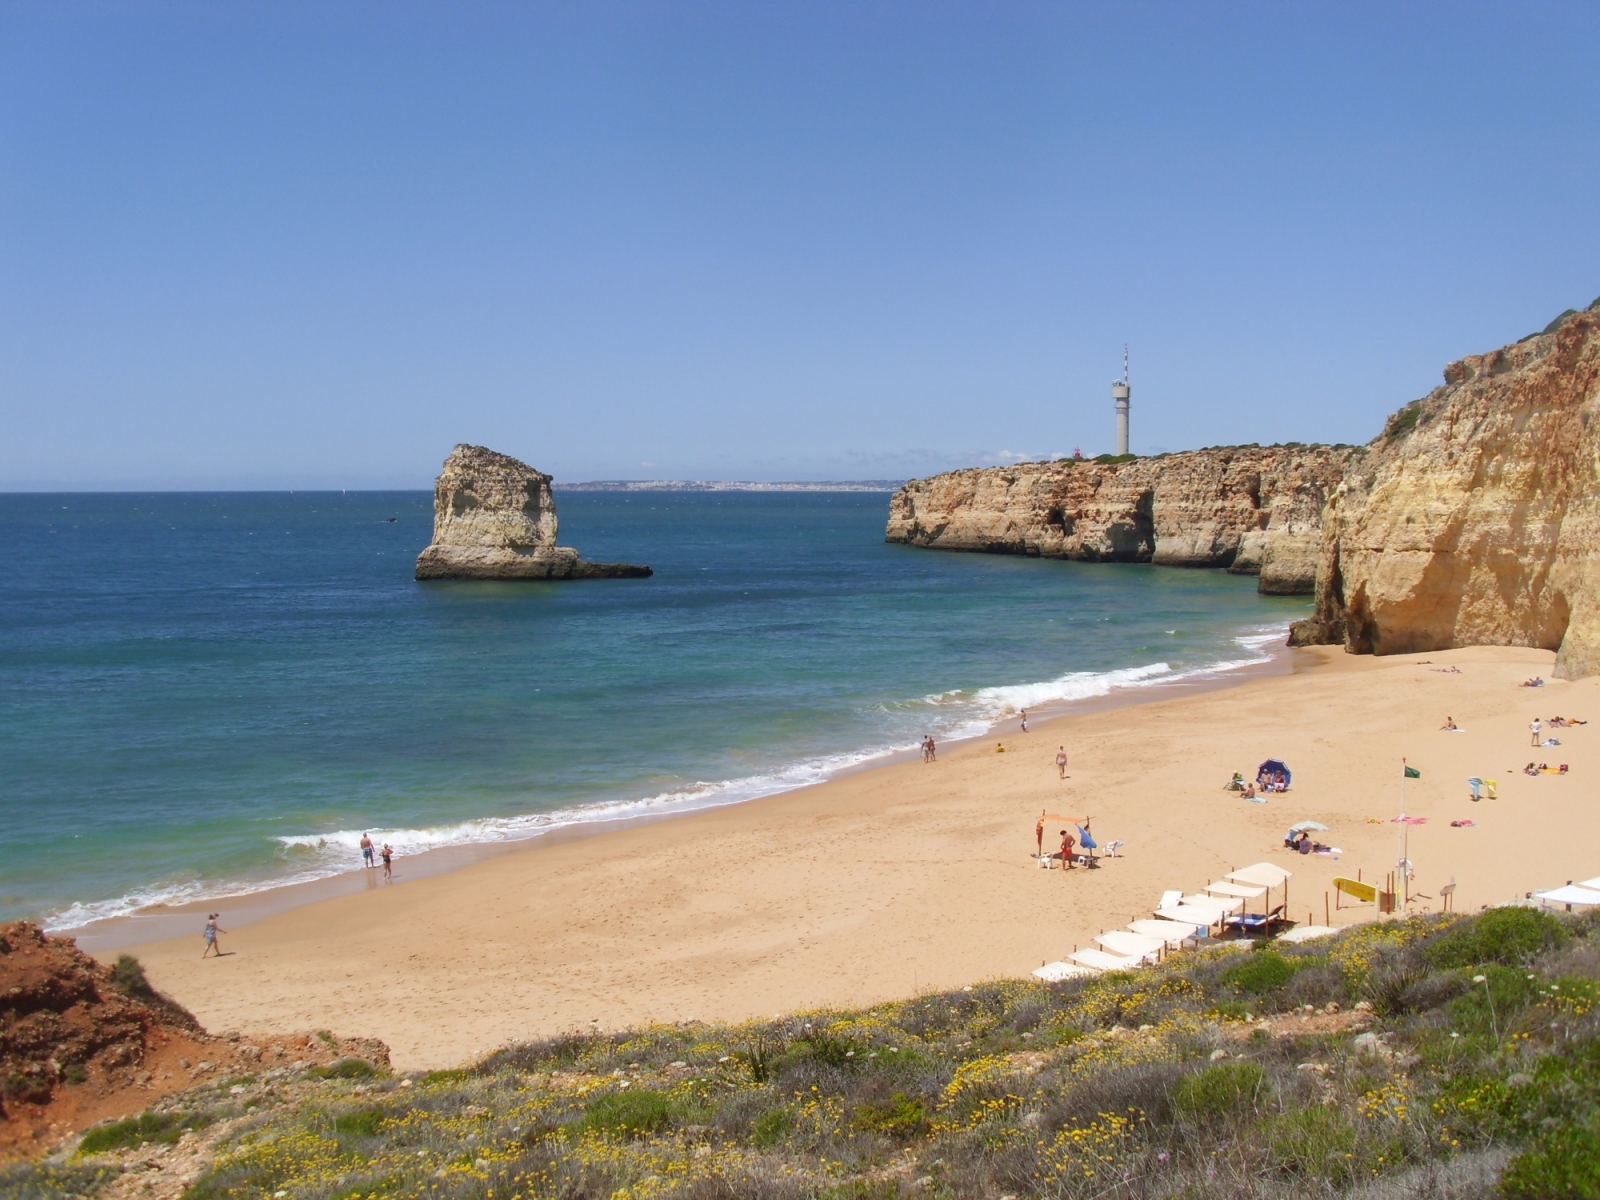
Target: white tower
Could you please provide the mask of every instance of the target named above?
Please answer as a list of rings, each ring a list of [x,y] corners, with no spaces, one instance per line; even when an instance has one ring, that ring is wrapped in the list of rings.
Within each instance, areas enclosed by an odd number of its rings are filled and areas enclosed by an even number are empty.
[[[1121,379],[1113,382],[1112,391],[1116,416],[1116,454],[1125,455],[1129,453],[1129,412],[1131,391],[1129,382],[1128,359],[1128,349],[1125,344],[1124,353],[1124,372]]]

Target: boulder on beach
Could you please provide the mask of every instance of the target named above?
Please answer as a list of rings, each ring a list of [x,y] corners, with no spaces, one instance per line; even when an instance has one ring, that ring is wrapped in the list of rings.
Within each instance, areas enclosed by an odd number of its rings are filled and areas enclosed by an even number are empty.
[[[582,562],[576,550],[556,545],[558,523],[549,477],[517,459],[479,446],[458,444],[445,461],[436,482],[433,542],[418,556],[415,579],[540,580],[647,577],[653,570],[644,565]]]

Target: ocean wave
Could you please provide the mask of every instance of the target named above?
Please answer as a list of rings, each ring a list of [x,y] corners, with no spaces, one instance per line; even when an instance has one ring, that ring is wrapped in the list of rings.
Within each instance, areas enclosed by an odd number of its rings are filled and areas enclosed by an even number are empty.
[[[526,840],[563,828],[708,809],[750,801],[820,783],[875,761],[914,751],[921,732],[930,732],[946,743],[984,736],[1002,719],[1022,708],[1051,709],[1125,690],[1164,685],[1222,674],[1269,661],[1268,647],[1284,644],[1286,624],[1249,629],[1233,638],[1249,655],[1176,670],[1165,661],[1101,672],[1071,672],[1045,681],[935,693],[881,709],[904,727],[876,745],[846,753],[812,756],[773,770],[721,781],[699,781],[644,797],[599,801],[546,812],[476,819],[420,828],[357,828],[277,836],[284,872],[258,880],[181,881],[141,888],[115,899],[74,903],[44,918],[43,926],[54,933],[156,907],[218,901],[331,877],[360,868],[359,840],[366,833],[378,847],[387,842],[401,858],[438,849]]]

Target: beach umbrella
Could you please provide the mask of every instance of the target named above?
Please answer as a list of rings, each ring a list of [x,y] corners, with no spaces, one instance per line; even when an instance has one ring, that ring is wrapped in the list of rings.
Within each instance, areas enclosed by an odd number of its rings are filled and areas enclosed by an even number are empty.
[[[1262,763],[1258,769],[1257,781],[1260,782],[1263,778],[1271,773],[1281,773],[1284,777],[1286,787],[1292,783],[1292,773],[1286,763],[1280,760],[1270,758]]]
[[[1079,845],[1085,849],[1096,849],[1098,844],[1081,824],[1075,826],[1077,830]]]
[[[1316,831],[1328,831],[1329,827],[1319,822],[1311,820],[1304,820],[1289,827],[1291,832]]]
[[[1047,822],[1058,822],[1076,827],[1081,835],[1083,831],[1081,826],[1090,819],[1086,817],[1082,818],[1069,815],[1042,813],[1036,824],[1036,841],[1038,848],[1038,853],[1042,855],[1042,842],[1045,827]]]

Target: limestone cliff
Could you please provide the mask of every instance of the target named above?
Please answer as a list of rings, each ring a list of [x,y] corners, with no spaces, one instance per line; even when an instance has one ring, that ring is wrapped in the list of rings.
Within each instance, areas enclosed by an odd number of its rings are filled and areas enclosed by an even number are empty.
[[[549,477],[514,458],[481,447],[458,444],[445,461],[435,485],[433,542],[418,557],[415,574],[418,580],[451,579],[508,580],[566,579],[649,576],[653,572],[646,566],[581,562],[576,550],[556,546],[558,523]]]
[[[1259,590],[1277,595],[1312,592],[1321,542],[1320,515],[1326,499],[1341,478],[1351,449],[1321,446],[1248,447],[1200,450],[1118,463],[1066,460],[956,471],[906,483],[892,498],[885,540],[938,549],[1019,554],[1071,559],[1151,562],[1161,565],[1229,568],[1238,573],[1260,575]]]
[[[1343,642],[1351,652],[1400,653],[1475,644],[1526,645],[1558,650],[1555,674],[1572,678],[1600,671],[1600,403],[1600,305],[1563,315],[1540,335],[1448,365],[1443,386],[1390,417],[1383,433],[1356,456],[1324,512],[1315,616],[1295,626],[1294,643]]]

